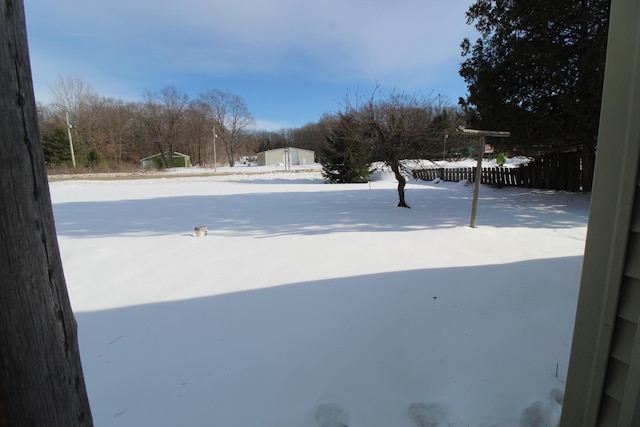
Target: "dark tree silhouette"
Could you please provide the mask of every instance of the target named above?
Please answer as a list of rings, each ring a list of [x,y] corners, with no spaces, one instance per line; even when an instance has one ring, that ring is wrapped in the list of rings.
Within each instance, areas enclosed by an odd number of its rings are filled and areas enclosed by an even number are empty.
[[[335,127],[326,138],[327,140],[327,146],[323,151],[323,175],[330,183],[358,183],[367,182],[371,172],[371,154],[368,146],[365,145],[360,137],[361,127],[354,115],[348,115],[340,114],[339,119]]]
[[[466,38],[462,44],[462,54],[466,57],[459,70],[468,85],[469,95],[460,102],[469,112],[470,126],[479,129],[509,129],[512,133],[512,139],[522,152],[533,154],[576,146],[583,146],[587,152],[593,153],[597,137],[604,71],[610,0],[516,0],[510,1],[476,0],[467,12],[467,21],[478,29],[481,37],[473,43]]]

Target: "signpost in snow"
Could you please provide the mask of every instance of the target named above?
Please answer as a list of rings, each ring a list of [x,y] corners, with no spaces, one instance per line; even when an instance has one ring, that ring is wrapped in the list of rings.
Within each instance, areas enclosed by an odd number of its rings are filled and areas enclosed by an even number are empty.
[[[492,137],[510,137],[510,132],[506,131],[487,131],[483,130],[467,129],[460,125],[456,130],[466,135],[479,137],[478,150],[478,154],[473,199],[470,223],[470,228],[475,228],[480,185],[482,176],[482,159],[484,154],[485,144],[485,137],[489,136]]]

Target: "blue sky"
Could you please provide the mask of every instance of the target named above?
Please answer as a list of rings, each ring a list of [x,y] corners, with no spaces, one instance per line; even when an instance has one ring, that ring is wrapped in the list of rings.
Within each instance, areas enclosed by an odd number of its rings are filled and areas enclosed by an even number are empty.
[[[45,104],[51,101],[50,86],[60,76],[81,78],[100,96],[139,102],[146,91],[154,92],[170,85],[194,99],[200,93],[214,88],[240,95],[245,101],[259,128],[271,130],[298,126],[317,121],[324,114],[341,110],[345,96],[369,95],[377,84],[385,94],[392,91],[430,95],[442,94],[454,106],[459,96],[466,96],[466,85],[458,73],[461,58],[459,45],[465,37],[476,39],[475,30],[466,24],[465,13],[474,0],[180,0],[54,0],[24,0],[36,100]]]

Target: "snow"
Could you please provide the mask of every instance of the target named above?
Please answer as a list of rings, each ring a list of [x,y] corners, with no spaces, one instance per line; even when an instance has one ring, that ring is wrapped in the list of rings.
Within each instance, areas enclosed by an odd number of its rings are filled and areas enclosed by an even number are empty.
[[[477,158],[463,158],[463,159],[452,161],[413,160],[407,162],[410,169],[433,168],[472,168],[477,166]],[[515,168],[528,163],[533,159],[523,156],[515,156],[507,159],[503,166],[504,168]],[[491,168],[499,166],[495,158],[483,158],[482,165],[485,168]]]
[[[152,179],[67,180],[50,183],[60,247],[70,296],[78,322],[80,349],[96,426],[389,427],[534,427],[554,425],[559,417],[570,349],[588,214],[589,195],[526,189],[481,187],[476,229],[468,227],[473,189],[463,183],[411,181],[406,187],[410,209],[397,208],[396,182],[381,171],[367,184],[324,184],[318,169],[287,172],[277,168],[237,167],[202,176],[171,174]],[[194,237],[195,226],[208,226],[208,236]]]

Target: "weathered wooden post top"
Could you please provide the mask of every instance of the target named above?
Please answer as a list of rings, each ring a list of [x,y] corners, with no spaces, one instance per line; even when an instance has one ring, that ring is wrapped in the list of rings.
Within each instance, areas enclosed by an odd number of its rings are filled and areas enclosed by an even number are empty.
[[[492,137],[510,137],[510,131],[491,131],[483,130],[469,129],[462,126],[458,126],[455,131],[468,135],[472,136],[485,137],[489,136]]]
[[[502,138],[511,136],[509,131],[490,131],[484,130],[468,129],[462,126],[458,126],[455,130],[469,136],[475,136],[479,137],[478,150],[478,154],[473,199],[470,226],[471,228],[475,228],[480,185],[482,176],[482,159],[484,154],[485,144],[485,137],[498,137]]]

